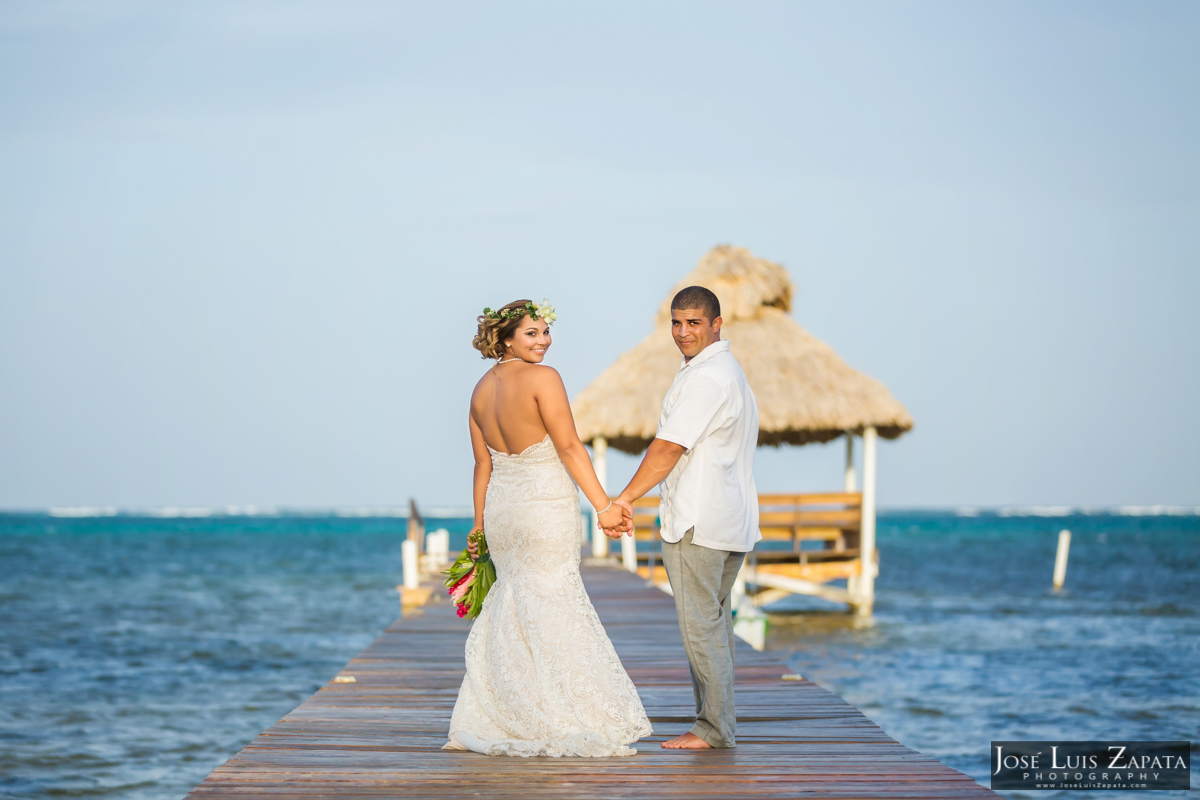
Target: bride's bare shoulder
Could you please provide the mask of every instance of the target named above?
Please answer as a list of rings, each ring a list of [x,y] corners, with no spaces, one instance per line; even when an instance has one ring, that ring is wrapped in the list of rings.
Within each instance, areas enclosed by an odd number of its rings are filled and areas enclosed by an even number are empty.
[[[541,386],[563,386],[562,378],[556,369],[547,365],[539,364],[528,364],[523,371],[524,376],[536,385]]]
[[[488,369],[480,378],[477,382],[472,392],[472,403],[483,394],[493,391],[496,378],[491,369]]]
[[[557,370],[547,365],[525,363],[517,365],[502,376],[497,376],[491,368],[479,379],[472,393],[473,402],[476,398],[486,396],[496,391],[500,382],[515,381],[514,386],[523,387],[533,390],[552,387],[563,387],[563,381]]]

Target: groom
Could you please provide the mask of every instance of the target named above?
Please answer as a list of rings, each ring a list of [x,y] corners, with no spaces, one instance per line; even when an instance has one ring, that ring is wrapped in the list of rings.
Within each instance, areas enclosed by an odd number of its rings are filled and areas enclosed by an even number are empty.
[[[727,748],[735,746],[734,641],[730,594],[745,555],[759,539],[757,493],[752,472],[758,433],[757,401],[727,343],[719,338],[722,322],[718,297],[705,287],[690,286],[677,293],[671,302],[673,338],[684,359],[662,404],[657,433],[632,480],[616,501],[632,512],[631,503],[661,483],[660,512],[663,560],[674,595],[684,647],[689,658],[697,711],[692,730],[661,745],[673,749]]]

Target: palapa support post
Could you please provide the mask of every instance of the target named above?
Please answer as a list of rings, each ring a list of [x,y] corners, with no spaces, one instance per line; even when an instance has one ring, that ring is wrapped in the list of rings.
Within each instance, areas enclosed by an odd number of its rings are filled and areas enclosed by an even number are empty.
[[[855,434],[853,430],[845,430],[846,445],[844,475],[844,492],[849,493],[857,492],[857,478],[854,463],[854,451],[853,442]],[[857,575],[847,576],[847,592],[852,596],[856,596],[859,590],[859,580]]]
[[[621,537],[621,553],[623,566],[628,571],[637,573],[637,559],[636,538],[632,534],[628,534]]]
[[[608,446],[607,439],[602,436],[597,436],[592,440],[593,456],[593,464],[598,480],[607,494],[607,452]],[[592,553],[594,557],[601,558],[607,557],[609,548],[608,539],[599,526],[598,514],[592,512]]]
[[[851,431],[846,431],[845,435],[846,443],[846,448],[844,478],[844,492],[851,493],[857,491],[857,483],[854,463],[853,444],[854,433]]]
[[[628,571],[636,573],[638,568],[637,553],[637,544],[636,535],[632,532],[620,538],[621,555],[623,567]],[[606,478],[601,482],[605,487],[607,492]],[[608,536],[603,537],[607,543]],[[604,462],[606,469],[606,455]],[[606,445],[605,452],[608,450]]]
[[[875,426],[866,426],[863,432],[863,487],[861,517],[860,554],[861,573],[857,582],[857,600],[854,604],[854,611],[857,616],[870,616],[872,612],[874,593],[874,579],[876,575],[875,539],[876,527],[876,466],[877,432]]]

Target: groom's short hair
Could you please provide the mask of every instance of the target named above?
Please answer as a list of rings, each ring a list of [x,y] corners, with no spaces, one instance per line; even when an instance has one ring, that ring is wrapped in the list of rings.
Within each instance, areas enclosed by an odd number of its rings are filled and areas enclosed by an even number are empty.
[[[671,310],[686,309],[700,309],[708,319],[710,323],[721,315],[719,300],[711,290],[701,286],[689,286],[679,291],[674,297],[671,303]]]

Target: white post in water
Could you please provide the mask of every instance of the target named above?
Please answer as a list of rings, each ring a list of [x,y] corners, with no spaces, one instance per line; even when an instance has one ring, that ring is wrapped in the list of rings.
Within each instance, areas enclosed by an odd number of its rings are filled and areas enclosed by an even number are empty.
[[[853,453],[853,443],[854,435],[850,430],[845,433],[846,443],[846,451],[844,481],[844,492],[851,493],[855,492],[857,488],[857,484]]]
[[[410,511],[407,526],[407,539],[415,542],[418,555],[424,551],[424,546],[425,526],[423,518],[419,512],[414,499],[410,499]]]
[[[426,535],[426,550],[430,564],[436,569],[449,563],[449,533],[447,529],[442,528]]]
[[[854,432],[845,430],[846,447],[844,477],[844,492],[852,493],[857,491],[857,483],[854,463],[853,446]],[[859,577],[851,574],[847,579],[847,591],[852,595],[857,595],[859,591]]]
[[[875,564],[876,482],[876,457],[877,431],[875,427],[869,426],[863,430],[863,492],[861,512],[862,519],[860,537],[860,560],[862,571],[858,581],[859,601],[855,608],[856,615],[869,616],[872,612],[874,589]]]
[[[593,454],[593,465],[601,486],[607,493],[607,439],[602,436],[597,436],[592,440]],[[593,556],[599,558],[608,557],[608,538],[601,529],[598,522],[598,514],[592,513]]]
[[[1059,532],[1053,576],[1053,589],[1057,591],[1061,590],[1065,580],[1071,535],[1069,530],[1065,529]]]
[[[405,590],[416,590],[419,586],[419,558],[416,540],[409,539],[402,542],[403,585]]]

